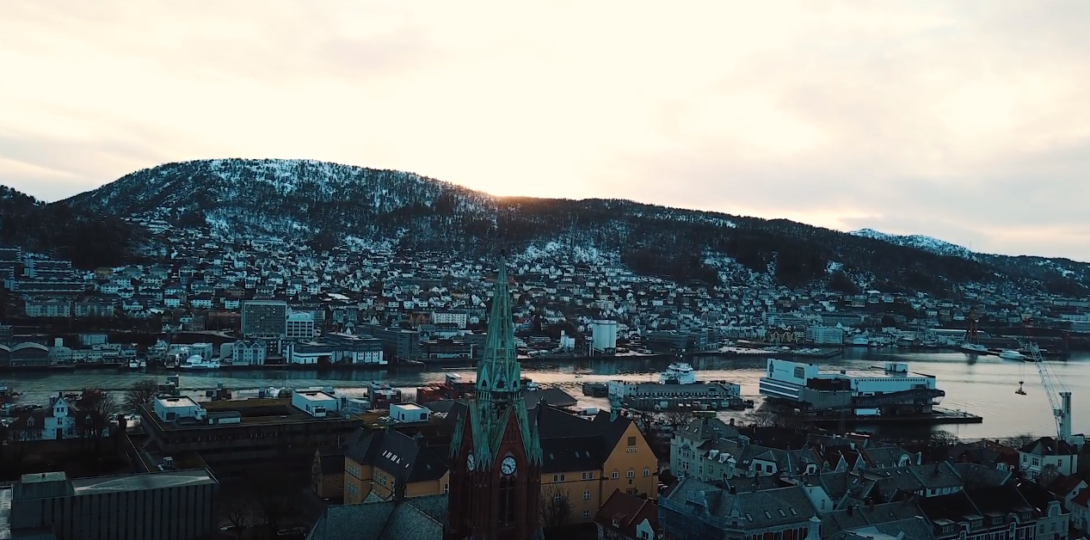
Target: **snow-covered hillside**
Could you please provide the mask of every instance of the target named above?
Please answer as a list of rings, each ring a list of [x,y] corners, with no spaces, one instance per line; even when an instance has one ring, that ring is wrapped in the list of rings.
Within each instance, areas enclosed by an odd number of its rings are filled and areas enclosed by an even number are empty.
[[[940,255],[960,257],[971,260],[977,260],[977,254],[962,246],[954,244],[928,236],[920,235],[898,235],[883,233],[869,228],[865,228],[848,233],[854,236],[879,240],[897,245],[919,249]]]

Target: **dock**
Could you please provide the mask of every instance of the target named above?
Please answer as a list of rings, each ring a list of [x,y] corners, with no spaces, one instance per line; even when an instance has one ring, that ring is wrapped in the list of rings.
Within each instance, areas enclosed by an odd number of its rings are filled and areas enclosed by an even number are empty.
[[[930,413],[890,415],[882,416],[857,416],[853,414],[842,414],[831,411],[817,411],[793,416],[804,420],[818,427],[836,427],[843,423],[848,426],[859,425],[891,425],[914,426],[928,426],[958,424],[979,424],[983,422],[983,417],[965,411],[944,409],[935,407]]]

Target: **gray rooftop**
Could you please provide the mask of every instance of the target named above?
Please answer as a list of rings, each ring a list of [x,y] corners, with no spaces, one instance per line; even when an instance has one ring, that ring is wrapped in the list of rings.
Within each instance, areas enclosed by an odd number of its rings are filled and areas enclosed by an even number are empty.
[[[210,475],[207,470],[185,470],[128,475],[88,478],[73,480],[72,485],[76,496],[103,493],[114,493],[168,488],[193,485],[218,484],[217,480]]]

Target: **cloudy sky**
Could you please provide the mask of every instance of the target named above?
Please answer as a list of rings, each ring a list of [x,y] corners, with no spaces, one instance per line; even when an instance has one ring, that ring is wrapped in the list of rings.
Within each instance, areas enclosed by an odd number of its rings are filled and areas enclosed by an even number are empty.
[[[734,1],[547,0],[543,1],[178,1],[0,2],[0,182],[48,200],[60,199],[161,162],[218,157],[308,158],[416,172],[500,195],[627,198],[660,204],[797,220],[844,230],[870,227],[889,232],[927,234],[989,252],[1090,258],[1090,55],[1090,3],[1084,0]]]

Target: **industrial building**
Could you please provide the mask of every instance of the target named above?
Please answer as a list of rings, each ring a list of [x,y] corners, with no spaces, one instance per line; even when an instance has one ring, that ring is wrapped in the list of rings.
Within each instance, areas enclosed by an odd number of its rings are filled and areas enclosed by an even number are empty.
[[[326,401],[303,400],[297,391],[290,399],[263,399],[229,400],[198,403],[187,397],[164,397],[156,399],[152,404],[141,407],[142,427],[149,435],[158,451],[166,456],[191,452],[197,453],[220,480],[239,476],[258,467],[286,471],[305,471],[316,450],[339,445],[354,430],[362,426],[362,420],[337,413],[340,404],[332,405]]]
[[[611,320],[597,320],[590,323],[590,328],[592,336],[592,348],[593,352],[601,354],[610,354],[616,352],[618,323]]]
[[[10,516],[11,538],[55,538],[59,540],[81,540],[92,538],[103,540],[149,538],[160,540],[186,540],[212,534],[217,528],[217,480],[208,470],[186,470],[76,479],[68,479],[64,472],[56,472],[25,475],[10,488],[11,511]],[[0,493],[0,499],[10,496]]]
[[[852,410],[856,416],[868,416],[931,413],[938,400],[945,395],[944,391],[937,389],[935,376],[908,372],[907,363],[889,362],[882,368],[874,368],[867,370],[843,370],[831,373],[822,373],[816,365],[773,359],[768,359],[765,376],[759,380],[759,392],[770,400],[791,404],[796,407],[815,410]]]

